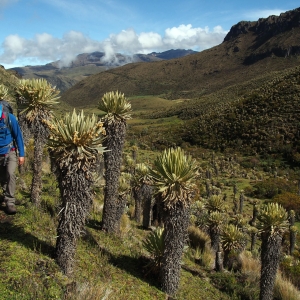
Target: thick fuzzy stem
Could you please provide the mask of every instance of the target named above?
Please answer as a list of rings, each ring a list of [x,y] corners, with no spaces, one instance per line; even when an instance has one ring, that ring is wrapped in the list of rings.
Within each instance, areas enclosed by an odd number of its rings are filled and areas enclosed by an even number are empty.
[[[165,292],[169,295],[174,295],[178,288],[179,284],[180,277],[181,263],[184,247],[187,237],[187,230],[189,222],[189,208],[184,207],[182,203],[178,203],[173,207],[166,211],[165,226],[164,238],[165,248],[162,261],[162,266],[160,274],[161,275],[162,289]]]

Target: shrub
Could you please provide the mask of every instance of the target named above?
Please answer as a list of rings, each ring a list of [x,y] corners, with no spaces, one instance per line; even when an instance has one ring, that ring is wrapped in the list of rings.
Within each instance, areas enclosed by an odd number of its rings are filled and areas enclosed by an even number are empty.
[[[253,193],[253,187],[251,186],[247,186],[244,188],[244,192],[246,196],[251,196]]]
[[[280,265],[280,269],[285,277],[289,279],[297,288],[300,288],[300,280],[299,276],[300,272],[300,264],[298,259],[295,259],[291,256],[285,256]]]
[[[296,194],[289,192],[284,192],[281,194],[276,195],[273,199],[274,202],[276,202],[284,207],[287,211],[292,210],[294,210],[297,216],[297,218],[299,218],[300,212],[300,196]]]
[[[251,169],[259,166],[260,162],[259,158],[255,157],[249,157],[242,159],[240,162],[240,164],[242,167]]]
[[[235,299],[252,300],[258,299],[259,291],[259,286],[256,284],[252,285],[247,282],[247,277],[242,275],[237,276],[233,273],[222,273],[216,272],[210,276],[212,282],[217,288],[223,292],[227,293],[231,298],[233,300]]]
[[[270,178],[268,179],[258,183],[254,186],[255,189],[253,193],[253,196],[259,198],[266,198],[271,199],[275,196],[284,192],[293,192],[296,190],[296,186],[291,182],[281,178]]]

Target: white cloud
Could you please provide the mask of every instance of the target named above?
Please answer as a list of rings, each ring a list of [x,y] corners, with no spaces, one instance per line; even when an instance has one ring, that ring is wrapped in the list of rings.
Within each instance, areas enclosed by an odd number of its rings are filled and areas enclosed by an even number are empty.
[[[227,32],[223,30],[221,26],[215,27],[211,33],[208,27],[202,28],[193,28],[191,24],[186,25],[181,25],[178,27],[168,28],[165,32],[164,43],[167,48],[193,48],[197,47],[202,50],[202,49],[206,49],[218,44],[222,42]]]
[[[66,65],[70,63],[78,54],[99,51],[105,52],[104,60],[108,62],[116,62],[116,53],[122,53],[131,55],[137,53],[149,53],[155,51],[163,51],[171,49],[192,49],[203,50],[216,45],[222,42],[227,32],[223,30],[221,26],[217,26],[211,32],[208,27],[202,28],[193,28],[191,24],[165,29],[164,37],[154,32],[144,32],[137,34],[134,29],[123,30],[117,34],[111,34],[108,39],[101,41],[92,40],[92,39],[80,32],[76,31],[67,32],[62,38],[56,38],[47,33],[37,34],[31,39],[27,39],[23,38],[18,35],[10,35],[6,37],[2,45],[2,52],[0,59],[3,64],[11,64],[22,59],[39,61],[41,64],[52,61],[60,60]]]
[[[162,38],[158,33],[150,32],[148,33],[142,32],[139,36],[138,38],[139,42],[142,46],[142,47],[146,52],[148,48],[149,49],[157,48],[158,49],[162,47],[163,46],[163,42]]]

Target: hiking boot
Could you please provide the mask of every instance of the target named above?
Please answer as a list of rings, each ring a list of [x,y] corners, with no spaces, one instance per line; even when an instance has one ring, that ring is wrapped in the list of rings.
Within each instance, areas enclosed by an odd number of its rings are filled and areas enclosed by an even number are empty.
[[[7,204],[5,209],[5,213],[9,215],[13,215],[16,214],[16,208],[14,204]]]

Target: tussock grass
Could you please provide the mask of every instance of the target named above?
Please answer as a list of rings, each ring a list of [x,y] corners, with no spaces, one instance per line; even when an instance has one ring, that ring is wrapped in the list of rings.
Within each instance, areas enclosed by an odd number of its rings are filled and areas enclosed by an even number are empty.
[[[274,292],[274,298],[281,300],[299,300],[300,298],[300,291],[286,278],[279,272],[278,271],[275,283]]]
[[[188,229],[189,240],[190,244],[194,249],[198,249],[202,251],[209,247],[210,239],[208,235],[199,228],[195,226],[189,226]]]
[[[259,282],[260,276],[261,265],[259,259],[253,257],[250,251],[244,251],[239,255],[239,259],[241,266],[241,273],[247,276],[247,280],[250,282]]]

